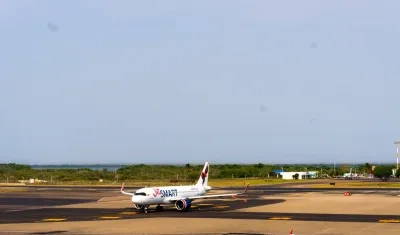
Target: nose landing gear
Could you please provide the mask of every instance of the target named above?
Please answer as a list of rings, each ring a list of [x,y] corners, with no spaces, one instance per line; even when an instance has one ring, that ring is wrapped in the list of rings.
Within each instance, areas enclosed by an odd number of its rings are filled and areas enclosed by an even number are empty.
[[[145,212],[143,213],[146,213],[148,212],[148,209],[150,205],[137,205],[135,207],[140,210],[138,211],[141,213]]]
[[[148,213],[148,208],[151,206],[149,205],[137,205],[136,208],[140,210],[138,211],[141,213]],[[163,212],[164,210],[163,206],[162,206],[158,204],[155,209],[156,209],[156,212]]]
[[[144,212],[147,213],[148,213],[148,207],[149,209],[150,205],[145,205],[144,208]]]

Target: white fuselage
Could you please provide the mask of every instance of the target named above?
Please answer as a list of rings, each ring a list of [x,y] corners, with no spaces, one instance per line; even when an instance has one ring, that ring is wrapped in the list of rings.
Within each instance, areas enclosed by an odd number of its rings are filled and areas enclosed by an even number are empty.
[[[210,189],[209,187],[205,188],[201,186],[191,185],[193,186],[172,186],[162,187],[142,188],[136,191],[135,195],[132,196],[131,200],[134,204],[139,205],[164,204],[169,204],[173,203],[170,200],[174,198],[182,198],[205,195]]]

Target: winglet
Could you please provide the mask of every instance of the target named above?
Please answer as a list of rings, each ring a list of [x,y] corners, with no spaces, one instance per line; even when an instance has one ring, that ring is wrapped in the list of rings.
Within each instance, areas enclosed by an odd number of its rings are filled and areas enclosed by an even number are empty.
[[[125,192],[124,189],[124,182],[121,187],[120,191],[122,194],[129,195],[133,196],[134,194],[133,193]]]

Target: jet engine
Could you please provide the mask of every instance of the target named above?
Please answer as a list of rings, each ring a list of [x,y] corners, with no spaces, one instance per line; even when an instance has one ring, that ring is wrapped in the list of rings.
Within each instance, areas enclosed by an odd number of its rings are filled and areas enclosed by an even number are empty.
[[[144,205],[139,205],[135,204],[135,208],[139,210],[144,208],[146,206]]]
[[[177,200],[175,203],[175,208],[176,206],[177,210],[182,211],[188,211],[186,210],[190,209],[191,205],[191,200],[187,199],[180,199],[182,200]]]

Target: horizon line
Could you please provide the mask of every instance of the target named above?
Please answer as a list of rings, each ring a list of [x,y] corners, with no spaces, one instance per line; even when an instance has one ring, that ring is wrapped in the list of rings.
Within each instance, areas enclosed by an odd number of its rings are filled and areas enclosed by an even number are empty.
[[[199,164],[204,164],[204,162],[199,163],[193,162],[195,163],[186,162],[188,163],[161,163],[163,162],[157,163],[49,163],[31,164],[11,162],[7,162],[9,163],[0,163],[1,164],[14,164],[34,166],[55,166],[68,165],[72,166],[85,165],[104,165],[110,166],[131,165],[183,165],[190,164],[194,165]],[[259,163],[266,165],[304,165],[308,164],[313,165],[325,165],[352,164],[363,164],[367,163],[372,164],[397,164],[392,162],[387,161],[375,162],[347,162],[343,161],[341,162],[315,162],[293,163],[275,163],[255,162],[251,163],[235,162],[225,162],[223,163],[221,162],[213,164],[216,165],[232,164],[241,165],[250,165],[261,164]]]

